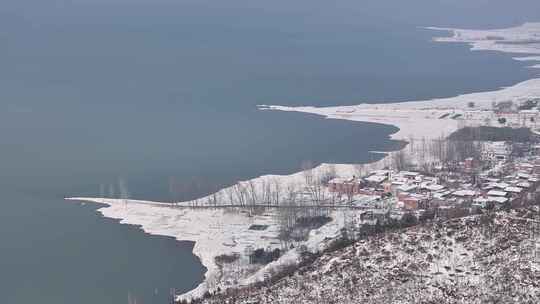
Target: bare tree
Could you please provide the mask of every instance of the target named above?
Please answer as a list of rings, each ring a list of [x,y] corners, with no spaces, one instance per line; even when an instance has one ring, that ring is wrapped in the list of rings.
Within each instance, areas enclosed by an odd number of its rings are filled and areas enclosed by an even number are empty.
[[[309,186],[310,185],[313,183],[314,173],[313,171],[314,167],[312,162],[310,161],[303,161],[301,167],[303,174],[305,182],[305,184]]]
[[[272,181],[271,201],[273,205],[278,206],[280,205],[281,191],[282,191],[281,186],[281,184],[278,178],[274,178]]]
[[[218,203],[220,200],[221,192],[218,191],[218,187],[216,186],[212,186],[211,185],[210,190],[212,194],[209,195],[207,199],[207,205],[217,207]]]
[[[270,182],[263,178],[262,180],[261,178],[260,186],[262,195],[261,200],[261,204],[271,205],[271,201],[272,191]]]
[[[325,188],[323,184],[322,178],[320,176],[316,175],[313,180],[313,184],[309,186],[309,190],[315,206],[320,206],[325,202],[326,198],[326,193]]]
[[[296,202],[297,196],[297,189],[295,184],[291,183],[286,186],[285,193],[285,197],[283,202],[279,208],[277,208],[277,212],[280,234],[280,239],[284,247],[288,248],[291,236],[291,233],[296,223],[298,210]]]
[[[256,206],[259,202],[259,197],[257,189],[255,184],[253,180],[249,180],[247,183],[247,191],[246,189],[248,201],[247,199],[247,201],[249,206],[250,214],[254,213],[256,209]]]
[[[447,165],[448,161],[448,157],[447,140],[442,136],[438,138],[433,140],[431,149],[433,156],[434,159],[438,160],[441,164],[446,165]]]
[[[356,193],[355,191],[356,186],[353,184],[357,181],[356,180],[352,180],[349,185],[348,183],[345,188],[345,192],[347,199],[347,203],[351,204]]]
[[[247,187],[248,199],[250,205],[254,205],[258,203],[259,198],[255,183],[254,184],[253,180],[249,180],[247,183]]]
[[[342,193],[339,191],[331,191],[330,194],[330,203],[333,205],[341,201]]]
[[[360,178],[365,176],[366,175],[367,175],[366,169],[364,164],[355,164],[354,167],[356,175]]]
[[[336,169],[334,164],[327,164],[323,173],[322,172],[321,181],[323,185],[327,185],[329,181],[333,179],[337,176]]]
[[[411,134],[408,139],[409,143],[409,153],[412,155],[414,152],[415,148],[414,144],[415,146],[415,139],[413,135]]]
[[[235,205],[235,190],[233,186],[226,188],[225,192],[228,198],[230,206],[231,205]]]
[[[237,203],[241,206],[246,206],[247,194],[247,192],[245,186],[240,182],[233,186],[234,195],[235,195]]]
[[[408,161],[404,151],[402,150],[395,152],[392,155],[392,166],[395,170],[400,171],[401,171],[407,168],[408,165]]]

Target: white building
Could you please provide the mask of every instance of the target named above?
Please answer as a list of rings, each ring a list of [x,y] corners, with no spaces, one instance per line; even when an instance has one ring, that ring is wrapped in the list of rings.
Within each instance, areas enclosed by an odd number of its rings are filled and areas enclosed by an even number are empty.
[[[506,161],[510,155],[512,150],[510,145],[503,141],[498,141],[500,142],[489,142],[485,144],[483,153],[482,154],[483,158],[487,160],[496,161]]]

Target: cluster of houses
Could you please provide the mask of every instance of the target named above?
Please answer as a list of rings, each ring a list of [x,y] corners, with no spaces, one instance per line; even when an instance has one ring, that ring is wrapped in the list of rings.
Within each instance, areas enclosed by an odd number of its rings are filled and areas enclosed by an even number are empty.
[[[374,171],[363,177],[337,178],[328,181],[328,191],[341,194],[345,194],[351,207],[369,210],[386,207],[405,212],[416,212],[420,215],[428,210],[436,212],[440,216],[452,217],[465,210],[469,211],[476,208],[500,208],[508,204],[518,203],[525,199],[532,199],[534,193],[540,182],[540,157],[534,152],[525,157],[517,158],[510,158],[511,150],[506,143],[492,143],[485,150],[481,160],[467,159],[459,164],[458,169],[446,170],[439,169],[434,172],[379,170]]]

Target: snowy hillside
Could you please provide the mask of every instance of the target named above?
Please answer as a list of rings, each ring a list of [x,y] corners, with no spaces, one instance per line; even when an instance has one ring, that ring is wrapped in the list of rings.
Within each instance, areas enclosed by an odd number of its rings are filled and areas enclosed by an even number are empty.
[[[540,296],[540,267],[538,206],[527,209],[473,216],[440,223],[432,223],[401,230],[396,230],[368,237],[342,249],[321,255],[312,263],[299,269],[274,283],[232,291],[227,295],[216,295],[203,301],[208,304],[220,303],[375,303],[538,303]]]

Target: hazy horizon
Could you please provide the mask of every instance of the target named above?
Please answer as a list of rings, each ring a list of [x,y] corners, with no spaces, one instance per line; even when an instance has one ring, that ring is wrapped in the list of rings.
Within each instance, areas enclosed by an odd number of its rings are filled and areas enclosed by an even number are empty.
[[[2,84],[0,122],[0,188],[3,192],[0,228],[2,235],[0,293],[12,302],[67,303],[77,297],[77,303],[117,303],[126,299],[127,290],[144,289],[142,298],[153,299],[153,288],[160,289],[159,299],[168,288],[190,289],[201,277],[203,269],[191,252],[191,245],[164,238],[150,237],[134,227],[126,227],[95,215],[95,206],[80,207],[60,200],[65,196],[99,195],[100,184],[117,183],[119,178],[125,180],[133,198],[169,200],[169,180],[176,179],[185,183],[202,179],[207,188],[193,190],[192,196],[233,182],[266,173],[288,173],[298,171],[302,161],[325,162],[366,162],[376,157],[368,151],[395,150],[401,143],[388,139],[395,127],[324,119],[310,115],[258,111],[257,104],[306,105],[323,106],[379,101],[415,100],[497,89],[537,76],[539,72],[525,67],[531,63],[514,61],[509,55],[491,52],[470,52],[467,45],[432,43],[432,37],[444,34],[420,28],[426,26],[477,28],[509,27],[528,21],[540,21],[540,2],[534,1],[453,1],[414,0],[399,4],[394,1],[274,1],[270,2],[187,0],[104,0],[38,1],[4,0],[0,5],[0,80]],[[141,268],[140,262],[153,261]]]

